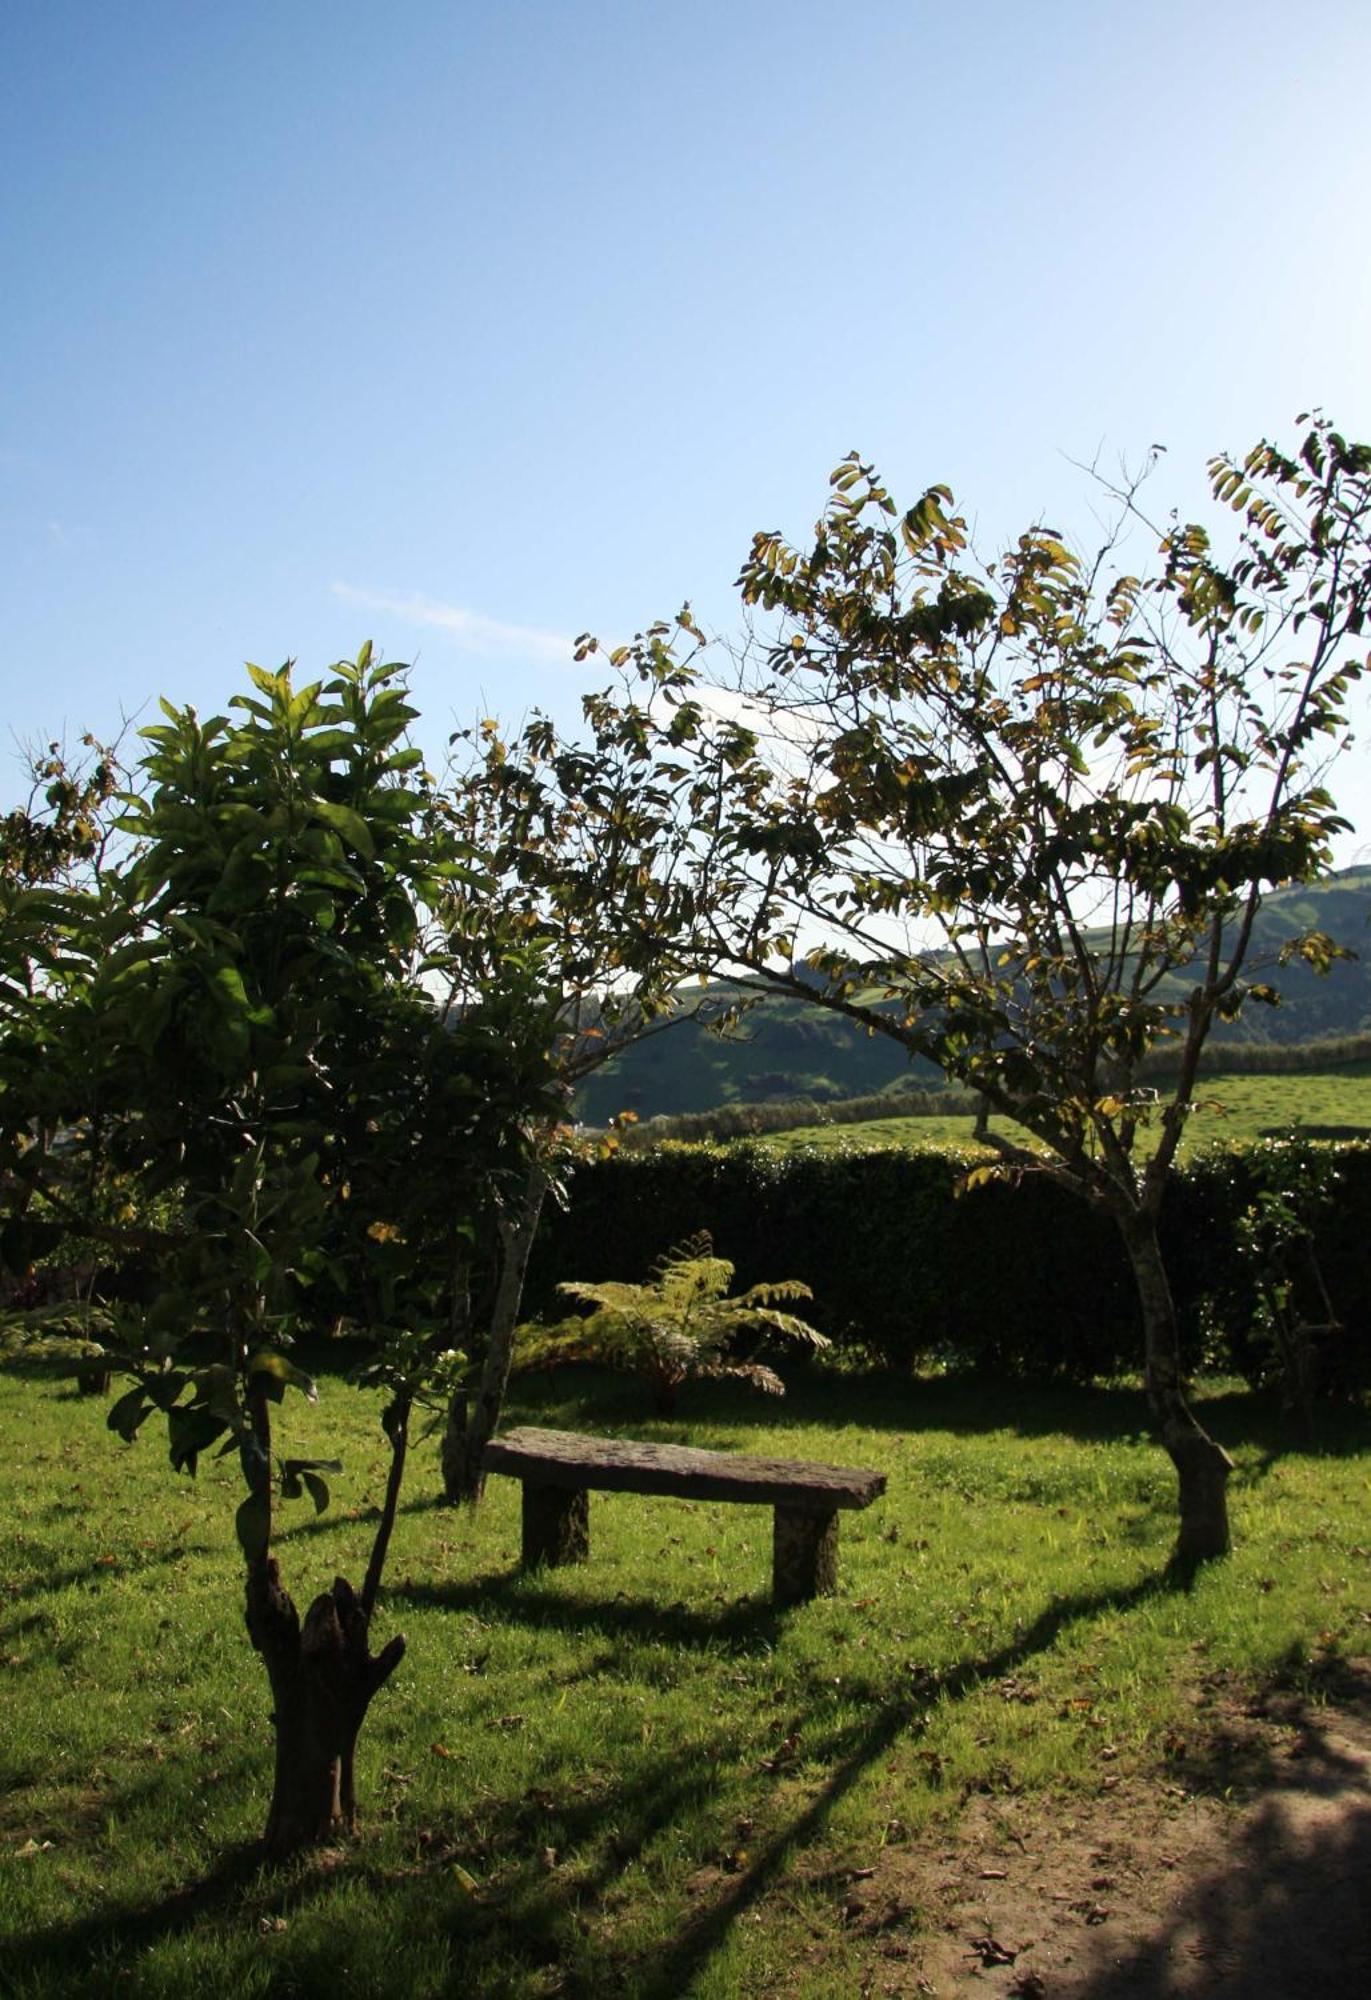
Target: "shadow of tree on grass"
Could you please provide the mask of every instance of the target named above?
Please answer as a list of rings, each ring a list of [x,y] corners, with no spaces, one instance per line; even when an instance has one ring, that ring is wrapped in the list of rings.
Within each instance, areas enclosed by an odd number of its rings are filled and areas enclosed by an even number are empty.
[[[1221,1867],[1206,1870],[1189,1886],[1167,1924],[1071,1989],[1083,2000],[1168,2000],[1181,1993],[1203,1994],[1206,2000],[1246,2000],[1257,1993],[1271,2000],[1305,2000],[1306,1995],[1371,1994],[1371,1728],[1359,1747],[1341,1740],[1316,1718],[1305,1717],[1296,1758],[1270,1774],[1276,1788],[1235,1830]]]
[[[204,1927],[242,1931],[289,1917],[289,1937],[271,1939],[285,1989],[304,1991],[347,1958],[350,1935],[366,1918],[367,1901],[352,1909],[351,1889],[383,1894],[403,1935],[445,1962],[442,1991],[524,1992],[530,1968],[558,1966],[562,1992],[589,1991],[571,1961],[604,1963],[585,1947],[585,1922],[612,1906],[621,1877],[667,1827],[699,1822],[748,1746],[725,1735],[706,1758],[661,1758],[637,1771],[550,1799],[536,1788],[485,1803],[484,1858],[472,1850],[468,1801],[458,1798],[434,1823],[411,1832],[407,1859],[382,1827],[373,1843],[280,1871],[264,1868],[257,1845],[236,1847],[206,1876],[169,1892],[57,1921],[0,1947],[0,1987],[22,1975],[34,1991],[87,1990],[98,1968],[129,1967],[165,1942]],[[916,1727],[935,1702],[958,1699],[1020,1667],[1078,1621],[1130,1608],[1174,1586],[1154,1573],[1125,1588],[1058,1599],[1005,1647],[916,1677],[896,1694],[872,1700],[853,1718],[851,1702],[807,1693],[781,1727],[804,1730],[806,1763],[827,1772],[819,1789],[709,1901],[694,1910],[670,1947],[655,1947],[613,1970],[636,1995],[673,1996],[687,1989],[726,1940],[731,1928],[783,1873],[791,1858],[819,1836],[836,1806],[907,1728]],[[725,1648],[735,1657],[768,1648],[785,1614],[751,1601],[708,1610],[607,1598],[588,1602],[501,1576],[466,1585],[408,1587],[392,1594],[411,1602],[473,1608],[548,1631],[602,1631],[608,1644],[628,1631],[678,1647]],[[575,1868],[545,1867],[537,1859],[547,1838],[578,1858]],[[487,1876],[474,1895],[462,1887],[463,1869]]]

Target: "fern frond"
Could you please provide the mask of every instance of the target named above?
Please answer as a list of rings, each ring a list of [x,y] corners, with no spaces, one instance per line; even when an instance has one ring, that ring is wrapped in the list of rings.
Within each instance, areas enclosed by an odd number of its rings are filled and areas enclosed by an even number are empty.
[[[676,1265],[711,1259],[713,1255],[713,1241],[709,1231],[703,1230],[694,1233],[659,1255],[651,1267],[653,1277],[659,1281]]]
[[[782,1280],[768,1283],[759,1283],[740,1295],[735,1303],[742,1307],[765,1306],[788,1300],[813,1300],[812,1288],[800,1280]]]
[[[649,1309],[655,1298],[652,1288],[623,1282],[611,1281],[596,1283],[581,1281],[563,1281],[555,1287],[559,1293],[576,1302],[601,1308],[612,1312],[633,1313]]]
[[[693,1307],[712,1305],[726,1297],[735,1267],[726,1260],[708,1257],[673,1262],[660,1276],[657,1289],[662,1301],[673,1309],[688,1311]]]
[[[784,1383],[774,1370],[760,1363],[715,1363],[697,1372],[709,1378],[736,1380],[762,1393],[775,1396],[784,1396],[785,1390]]]
[[[650,1383],[669,1409],[679,1382],[700,1374],[737,1380],[770,1394],[784,1393],[776,1372],[755,1362],[727,1358],[741,1335],[781,1340],[815,1350],[830,1346],[828,1339],[801,1319],[776,1309],[776,1302],[811,1298],[810,1287],[795,1279],[756,1285],[737,1299],[727,1296],[735,1265],[714,1255],[709,1233],[700,1231],[657,1258],[650,1283],[562,1281],[558,1293],[590,1312],[551,1328],[521,1329],[515,1365],[525,1368],[561,1361],[582,1361],[634,1371]]]
[[[819,1331],[797,1317],[768,1308],[751,1308],[735,1315],[735,1324],[744,1330],[768,1333],[815,1351],[831,1347],[831,1341]]]

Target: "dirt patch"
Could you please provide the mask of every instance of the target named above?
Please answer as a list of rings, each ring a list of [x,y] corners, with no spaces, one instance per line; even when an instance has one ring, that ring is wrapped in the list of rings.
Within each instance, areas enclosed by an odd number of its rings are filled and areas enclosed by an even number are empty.
[[[1217,1683],[1199,1694],[1194,1747],[1178,1741],[1162,1780],[1123,1776],[1093,1799],[1048,1810],[1041,1801],[1001,1796],[968,1800],[956,1835],[941,1852],[890,1849],[858,1891],[848,1921],[868,1931],[871,1947],[863,1994],[1017,1996],[1017,2000],[1220,2000],[1305,2000],[1312,1994],[1371,1994],[1371,1661],[1340,1667],[1335,1700],[1315,1707],[1279,1694],[1242,1706]],[[921,1910],[927,1927],[894,1935],[891,1912]]]

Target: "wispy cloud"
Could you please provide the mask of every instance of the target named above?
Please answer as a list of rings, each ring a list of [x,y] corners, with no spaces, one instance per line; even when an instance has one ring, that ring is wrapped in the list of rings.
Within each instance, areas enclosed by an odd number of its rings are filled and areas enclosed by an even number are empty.
[[[395,617],[408,624],[448,632],[466,651],[483,657],[502,658],[519,655],[549,662],[570,663],[574,649],[572,638],[565,635],[505,622],[461,606],[447,604],[416,593],[401,595],[373,591],[336,581],[330,587],[333,595],[348,603]]]

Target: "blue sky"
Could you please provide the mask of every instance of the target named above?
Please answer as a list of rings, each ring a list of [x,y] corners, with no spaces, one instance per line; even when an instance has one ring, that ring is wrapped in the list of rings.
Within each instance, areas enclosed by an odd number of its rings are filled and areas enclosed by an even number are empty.
[[[756,527],[803,534],[824,501],[828,469],[856,445],[909,500],[933,479],[951,483],[988,543],[1038,517],[1087,535],[1094,501],[1073,459],[1114,464],[1166,443],[1154,504],[1199,507],[1206,456],[1279,431],[1317,402],[1353,434],[1371,437],[1371,266],[1364,239],[1371,177],[1371,13],[1362,0],[1045,5],[706,0],[671,7],[592,0],[395,0],[395,5],[11,0],[0,29],[0,582],[7,619],[0,796],[19,788],[15,741],[116,727],[160,692],[210,710],[237,688],[243,659],[318,668],[370,638],[409,660],[430,746],[480,711],[514,717],[536,702],[569,719],[586,679],[566,641],[584,628],[615,641],[689,597],[711,627],[737,625],[732,583]],[[1371,842],[1371,791],[1361,750],[1340,783]]]

